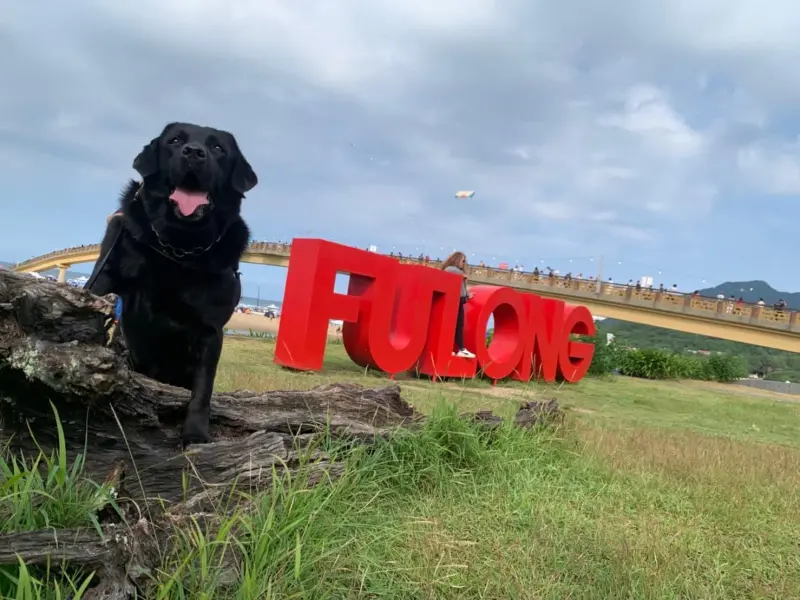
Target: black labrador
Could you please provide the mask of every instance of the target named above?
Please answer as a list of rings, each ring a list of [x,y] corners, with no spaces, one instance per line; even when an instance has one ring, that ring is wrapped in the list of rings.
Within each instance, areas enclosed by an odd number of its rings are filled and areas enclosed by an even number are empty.
[[[122,192],[120,210],[109,220],[98,261],[86,287],[96,295],[115,293],[122,298],[122,313],[118,327],[128,351],[132,369],[158,381],[192,390],[182,432],[183,445],[209,442],[210,401],[223,342],[223,329],[242,297],[238,266],[249,239],[249,229],[240,215],[242,197],[259,182],[232,134],[222,130],[185,123],[171,123],[137,155],[132,165],[142,177],[142,183],[131,180]]]

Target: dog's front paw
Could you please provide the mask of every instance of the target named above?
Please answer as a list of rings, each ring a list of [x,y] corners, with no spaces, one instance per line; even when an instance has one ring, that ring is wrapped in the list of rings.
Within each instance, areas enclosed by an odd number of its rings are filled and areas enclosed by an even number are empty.
[[[192,444],[203,444],[212,442],[209,431],[208,419],[204,419],[199,416],[191,415],[186,418],[183,426],[182,435],[182,446],[185,448]]]

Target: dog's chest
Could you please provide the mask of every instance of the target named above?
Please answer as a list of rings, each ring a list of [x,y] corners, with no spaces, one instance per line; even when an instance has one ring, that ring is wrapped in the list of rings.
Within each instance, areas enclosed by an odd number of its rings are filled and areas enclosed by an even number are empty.
[[[154,321],[165,320],[186,326],[203,325],[222,327],[230,317],[239,299],[239,283],[232,271],[221,273],[210,273],[167,265],[148,265],[149,268],[140,269],[126,281],[127,293],[123,294],[123,313],[130,311],[135,312]]]

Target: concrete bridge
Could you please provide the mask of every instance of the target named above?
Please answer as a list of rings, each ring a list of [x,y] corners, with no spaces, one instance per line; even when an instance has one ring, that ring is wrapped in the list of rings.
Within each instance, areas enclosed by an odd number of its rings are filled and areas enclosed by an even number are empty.
[[[596,315],[675,330],[795,352],[800,352],[800,325],[797,312],[696,296],[642,289],[638,290],[630,286],[571,278],[538,276],[494,268],[470,266],[468,270],[470,284],[486,284],[507,286],[587,306]],[[18,263],[13,269],[22,272],[34,272],[58,269],[58,281],[65,281],[67,269],[76,264],[92,262],[98,260],[100,245],[94,244],[59,250]],[[245,263],[287,267],[290,259],[291,244],[268,242],[252,242],[242,258]],[[402,258],[403,263],[417,263],[416,259]],[[435,261],[428,264],[433,267],[440,266]]]

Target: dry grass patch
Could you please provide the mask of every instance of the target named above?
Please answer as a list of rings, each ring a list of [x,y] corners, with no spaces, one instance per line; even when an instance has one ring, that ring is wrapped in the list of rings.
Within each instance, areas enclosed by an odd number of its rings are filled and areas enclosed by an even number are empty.
[[[580,437],[585,443],[587,452],[607,460],[612,468],[640,474],[659,474],[667,477],[727,487],[756,486],[773,486],[794,490],[800,489],[800,449],[769,443],[753,444],[723,436],[705,436],[689,431],[654,429],[605,429],[593,427],[584,423],[577,423],[576,428]]]

